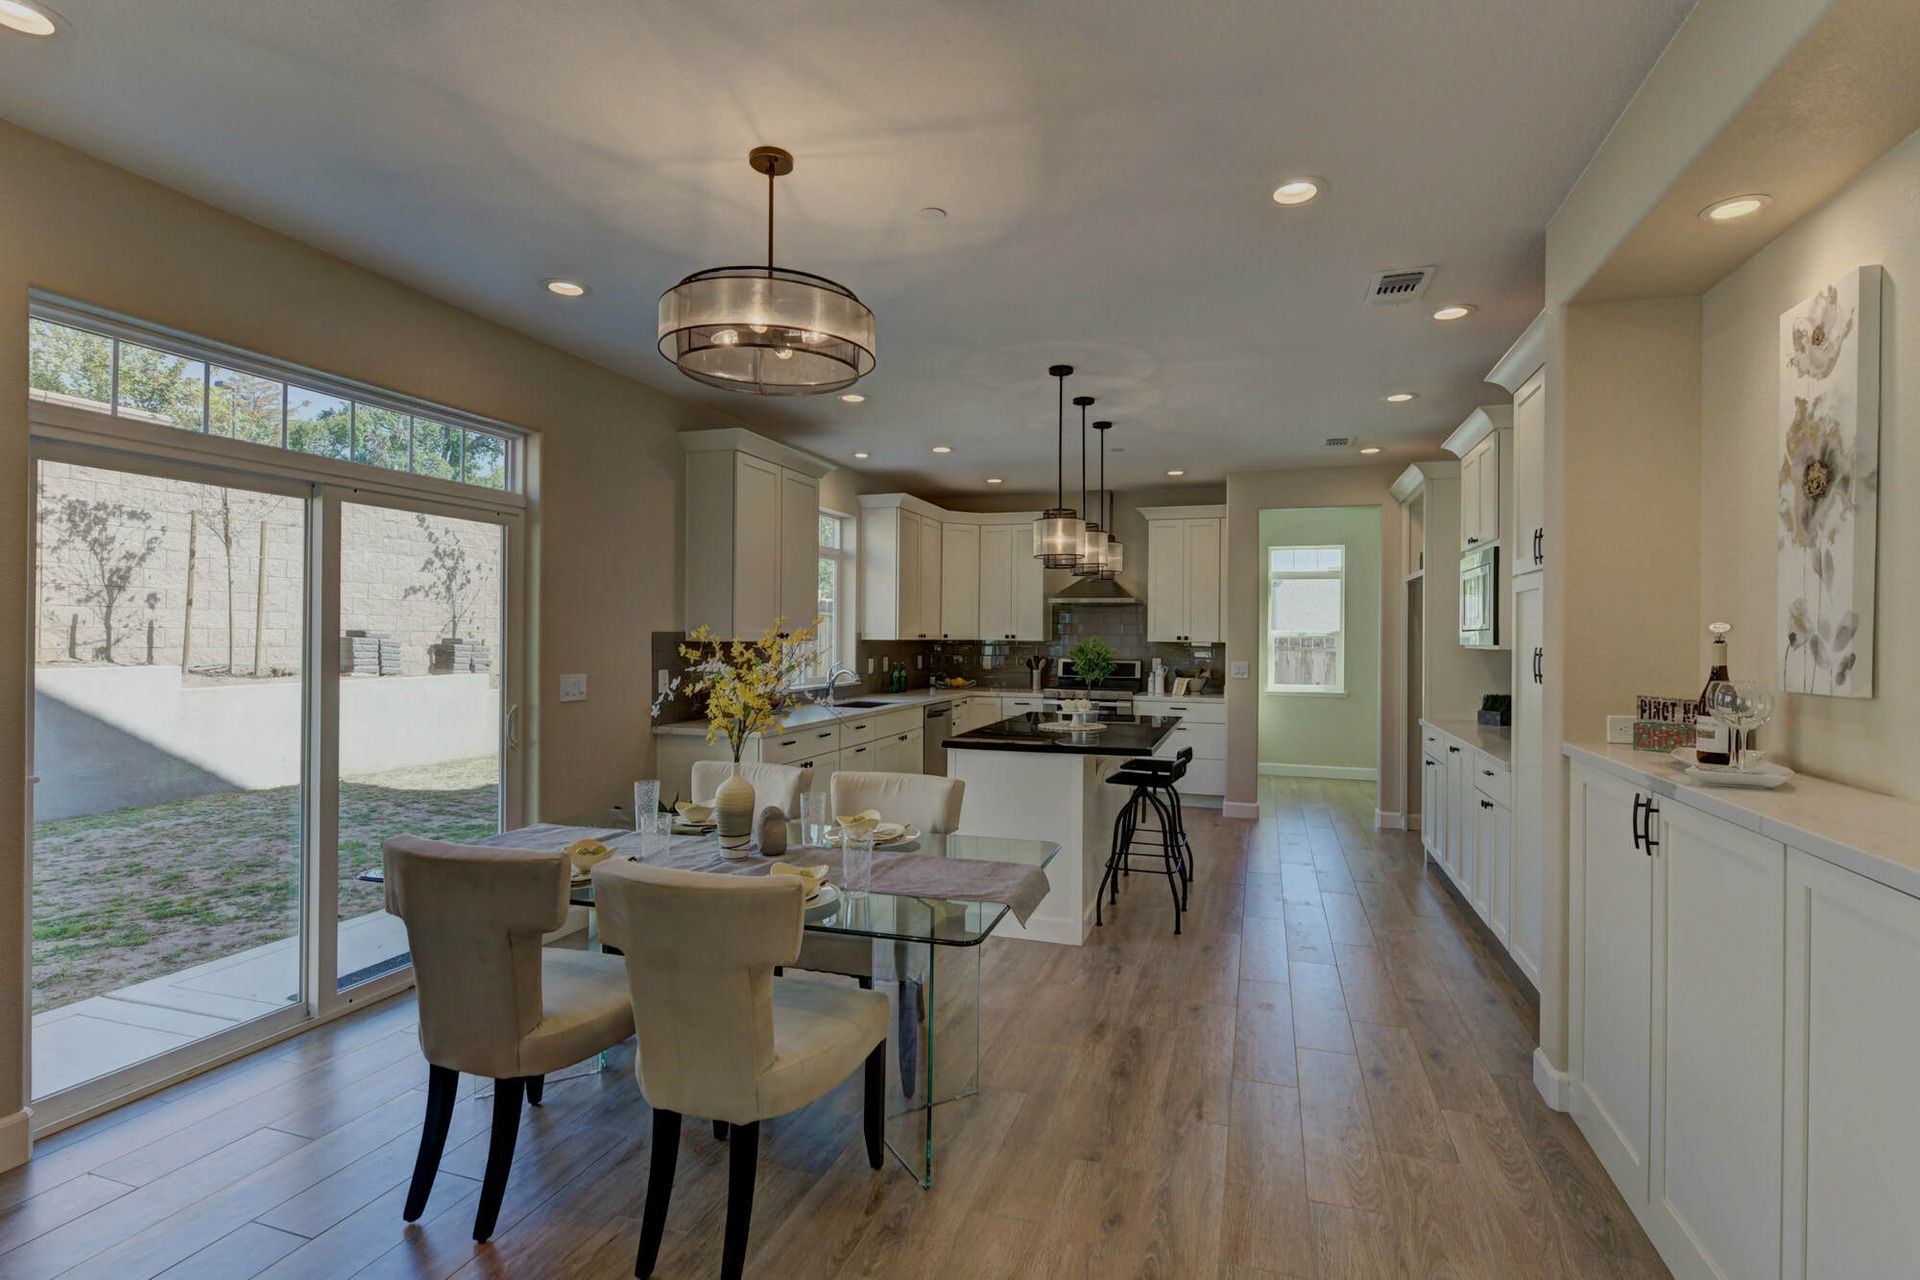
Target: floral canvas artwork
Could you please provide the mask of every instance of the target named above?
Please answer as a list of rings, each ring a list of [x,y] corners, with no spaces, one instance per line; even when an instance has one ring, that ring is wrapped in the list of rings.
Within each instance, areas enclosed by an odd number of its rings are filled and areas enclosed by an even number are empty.
[[[1780,442],[1777,600],[1781,688],[1787,692],[1863,698],[1872,697],[1878,474],[1881,268],[1861,267],[1781,315]]]

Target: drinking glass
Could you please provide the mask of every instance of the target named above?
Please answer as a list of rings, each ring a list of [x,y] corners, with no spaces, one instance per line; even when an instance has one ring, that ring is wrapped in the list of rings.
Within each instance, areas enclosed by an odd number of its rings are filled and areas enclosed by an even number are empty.
[[[824,792],[809,791],[800,796],[801,841],[804,845],[817,846],[825,842],[829,796]]]
[[[1749,772],[1753,768],[1744,745],[1747,734],[1768,722],[1775,711],[1775,696],[1769,682],[1752,679],[1738,679],[1716,682],[1709,687],[1707,698],[1708,710],[1732,728],[1730,748],[1734,763],[1741,772]]]
[[[870,889],[874,845],[872,832],[859,835],[842,833],[842,870],[843,886],[851,897],[864,897]]]
[[[636,780],[633,785],[633,801],[636,830],[645,830],[644,821],[648,815],[654,815],[659,813],[660,783],[656,780]]]
[[[655,863],[664,861],[672,840],[672,816],[656,811],[651,813],[642,813],[637,820],[637,830],[639,834],[639,855],[642,862]]]

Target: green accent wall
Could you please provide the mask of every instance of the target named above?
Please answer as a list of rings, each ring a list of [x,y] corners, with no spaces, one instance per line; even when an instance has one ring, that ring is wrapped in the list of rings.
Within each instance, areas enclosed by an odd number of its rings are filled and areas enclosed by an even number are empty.
[[[1268,509],[1260,512],[1259,603],[1260,652],[1258,745],[1260,765],[1289,765],[1363,771],[1370,777],[1377,766],[1381,621],[1381,520],[1379,506]],[[1265,632],[1268,610],[1268,548],[1299,545],[1346,547],[1345,619],[1346,643],[1344,695],[1267,693],[1269,655]]]

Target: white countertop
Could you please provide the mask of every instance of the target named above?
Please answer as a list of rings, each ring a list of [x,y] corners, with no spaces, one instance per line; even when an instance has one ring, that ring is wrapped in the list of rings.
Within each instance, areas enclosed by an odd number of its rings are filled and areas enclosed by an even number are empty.
[[[1863,790],[1802,773],[1775,790],[1716,788],[1696,784],[1673,759],[1620,744],[1564,744],[1566,756],[1723,820],[1818,857],[1909,895],[1920,896],[1920,804]]]
[[[841,705],[809,704],[796,708],[783,719],[785,730],[846,722],[908,708],[921,708],[977,696],[1021,696],[1031,693],[1029,689],[1002,689],[977,686],[960,689],[919,689],[907,694],[875,694],[847,692]],[[708,723],[703,719],[655,725],[654,734],[705,736]],[[848,707],[845,702],[884,703],[880,706]]]
[[[1218,703],[1224,701],[1225,693],[1209,691],[1201,694],[1185,694],[1176,696],[1171,694],[1136,694],[1136,701],[1166,701]]]
[[[1475,719],[1461,717],[1422,719],[1421,723],[1449,736],[1511,768],[1511,730],[1506,727],[1480,725]]]

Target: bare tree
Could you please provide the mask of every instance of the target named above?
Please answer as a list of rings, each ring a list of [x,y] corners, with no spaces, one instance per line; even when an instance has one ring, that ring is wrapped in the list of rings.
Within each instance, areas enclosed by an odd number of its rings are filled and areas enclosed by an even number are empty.
[[[426,581],[404,589],[403,599],[423,598],[441,604],[446,611],[446,638],[457,640],[489,583],[490,573],[486,565],[475,565],[457,529],[439,527],[423,514],[415,513],[415,519],[430,549],[420,568]]]
[[[69,586],[76,590],[78,602],[91,606],[101,622],[104,638],[102,654],[107,662],[115,663],[115,616],[124,596],[132,589],[142,567],[160,548],[165,530],[151,531],[152,512],[122,504],[63,495],[50,506],[43,500],[39,517],[53,526],[52,553],[72,570]],[[150,593],[146,600],[150,607],[157,602],[157,595]]]

